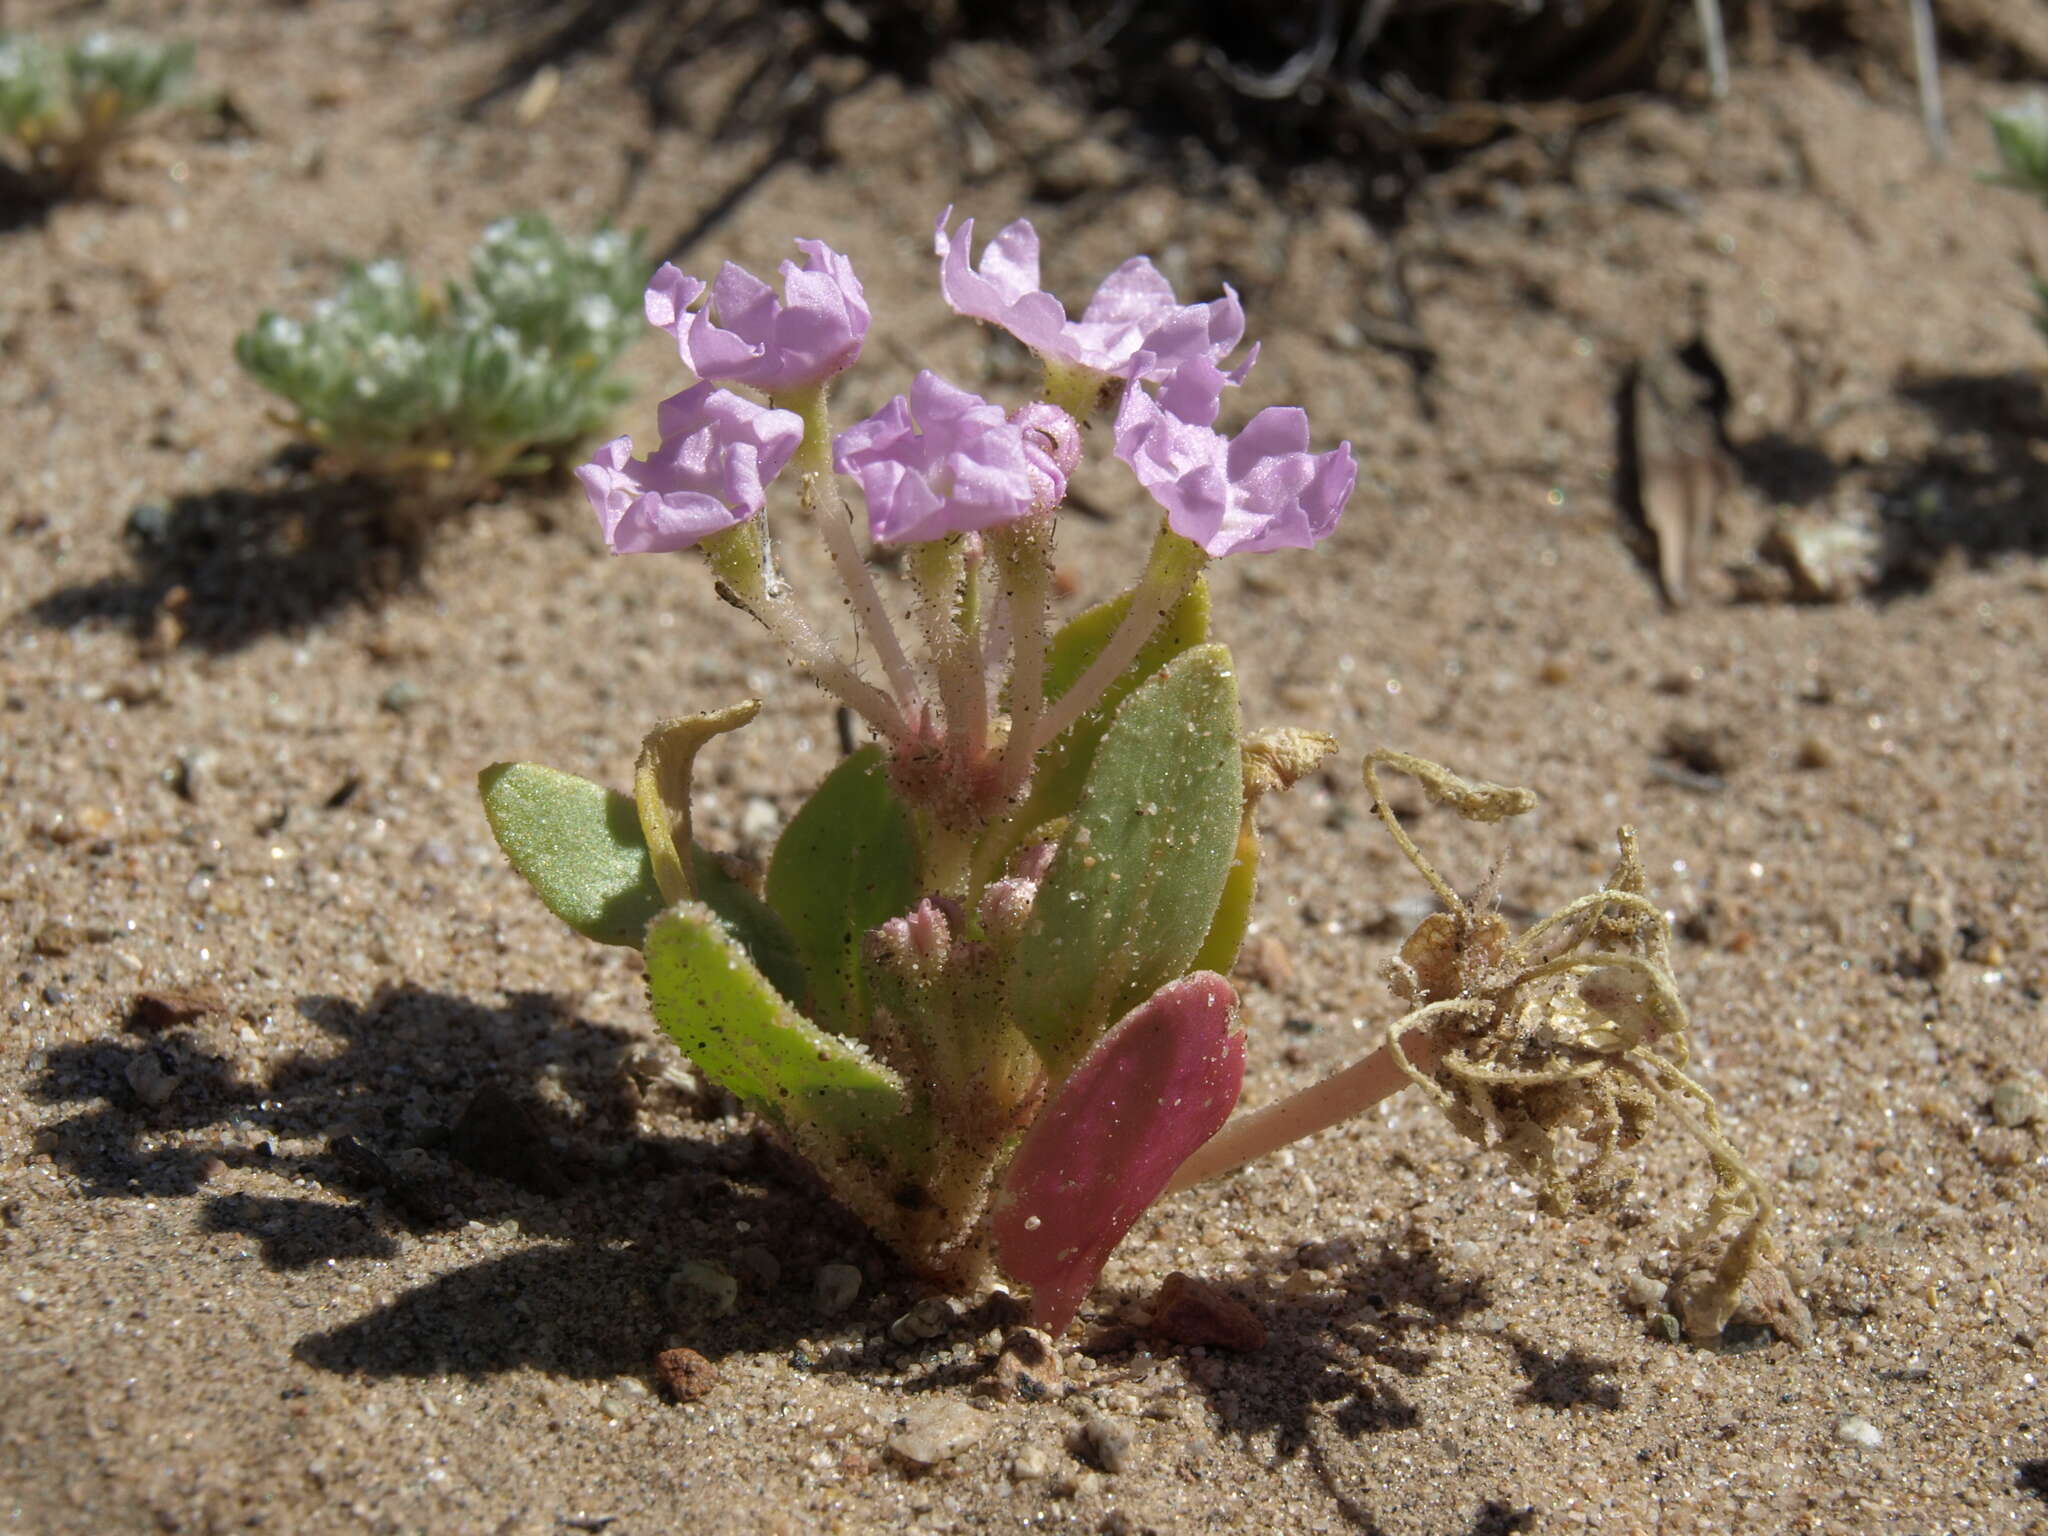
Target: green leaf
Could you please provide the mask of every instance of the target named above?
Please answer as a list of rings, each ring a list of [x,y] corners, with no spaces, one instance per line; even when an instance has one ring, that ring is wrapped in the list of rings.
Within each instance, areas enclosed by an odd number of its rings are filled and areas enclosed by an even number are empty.
[[[700,845],[692,844],[692,865],[697,896],[719,919],[745,950],[754,964],[785,998],[796,1004],[805,996],[807,981],[804,966],[793,938],[767,903],[739,880],[726,872],[717,859]]]
[[[1009,995],[1016,1023],[1040,1053],[1057,1082],[1107,1027],[1160,987],[1188,971],[1210,934],[1234,859],[1242,810],[1242,763],[1236,691],[1229,651],[1218,644],[1191,649],[1130,695],[1103,736],[1090,772],[1012,961]]]
[[[587,937],[603,943],[639,947],[648,921],[664,906],[633,800],[576,775],[533,764],[499,764],[483,771],[479,781],[486,814],[499,845],[553,913]],[[691,845],[697,895],[713,910],[769,980],[789,999],[801,998],[806,986],[802,962],[791,937],[767,905],[721,867],[705,849]]]
[[[850,1157],[880,1158],[915,1128],[903,1080],[854,1042],[824,1031],[797,1013],[757,969],[714,912],[701,903],[685,901],[659,914],[647,928],[644,949],[652,1010],[658,1023],[706,1076],[785,1129],[812,1160],[832,1166]]]
[[[1173,608],[1127,670],[1108,687],[1101,702],[1040,753],[1027,800],[1016,815],[1005,822],[1003,842],[977,853],[977,874],[991,879],[1018,844],[1039,828],[1070,813],[1077,802],[1104,733],[1118,706],[1141,684],[1181,654],[1207,640],[1211,602],[1206,579],[1199,579]],[[1127,592],[1084,611],[1057,631],[1048,648],[1045,688],[1048,705],[1066,692],[1107,645],[1131,603]]]
[[[867,930],[907,911],[917,899],[918,856],[909,816],[890,788],[881,749],[871,746],[843,759],[792,819],[777,844],[766,876],[766,901],[790,934],[810,984],[807,1011],[824,1026],[857,1039],[868,1032],[869,1014],[860,945]]]
[[[1251,809],[1247,807],[1241,819],[1234,853],[1222,895],[1209,932],[1193,964],[1193,969],[1229,976],[1247,932],[1256,891],[1260,845]]]
[[[550,911],[580,933],[601,943],[638,947],[647,923],[663,906],[633,800],[580,777],[536,764],[500,763],[485,769],[479,776],[480,793],[493,834],[515,868],[529,881]]]

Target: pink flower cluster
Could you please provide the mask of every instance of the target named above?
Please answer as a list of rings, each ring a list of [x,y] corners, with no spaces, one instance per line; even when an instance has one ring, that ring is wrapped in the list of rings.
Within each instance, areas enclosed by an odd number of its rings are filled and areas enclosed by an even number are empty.
[[[1314,454],[1305,412],[1268,407],[1233,438],[1213,430],[1225,386],[1242,383],[1258,352],[1227,372],[1221,362],[1243,341],[1244,315],[1233,291],[1206,304],[1182,304],[1149,259],[1135,256],[1108,275],[1077,320],[1040,285],[1038,236],[1026,220],[1006,226],[972,261],[972,219],[948,235],[949,208],[934,230],[942,294],[958,313],[1001,326],[1054,365],[1124,383],[1113,448],[1165,510],[1169,527],[1211,555],[1313,546],[1333,530],[1357,480],[1350,446]],[[714,386],[742,385],[773,396],[819,387],[858,358],[870,321],[861,285],[846,258],[818,241],[805,241],[805,264],[782,263],[783,295],[729,262],[708,285],[664,264],[646,292],[647,318],[671,334],[700,383],[661,407],[661,447],[644,460],[631,458],[631,438],[617,438],[578,472],[614,553],[682,550],[759,513],[769,483],[802,442],[803,420]],[[1059,407],[1035,403],[1012,413],[927,371],[901,396],[837,436],[833,466],[862,485],[872,539],[881,544],[926,541],[997,526],[1057,507],[1079,454],[1081,425]]]

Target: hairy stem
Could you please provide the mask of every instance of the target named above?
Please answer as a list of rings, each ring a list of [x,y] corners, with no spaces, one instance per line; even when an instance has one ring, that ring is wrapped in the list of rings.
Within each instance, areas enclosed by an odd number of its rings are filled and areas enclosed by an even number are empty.
[[[814,515],[861,629],[868,635],[887,677],[901,717],[914,717],[920,696],[916,677],[868,566],[856,546],[851,527],[851,514],[842,495],[831,463],[831,437],[825,385],[791,393],[782,404],[803,417],[805,432],[795,460],[802,479],[802,502]]]
[[[1109,687],[1131,664],[1168,615],[1198,580],[1209,558],[1198,546],[1163,526],[1143,572],[1133,590],[1125,616],[1098,657],[1046,713],[1030,739],[1033,755],[1061,735],[1099,702]]]
[[[771,569],[766,533],[755,518],[704,541],[701,546],[724,595],[766,627],[789,654],[793,663],[887,738],[893,739],[907,733],[903,713],[890,697],[858,675],[815,630]]]
[[[944,711],[947,748],[957,765],[974,761],[978,743],[985,741],[987,709],[978,640],[963,630],[962,588],[966,573],[963,537],[955,534],[942,540],[915,544],[908,552],[908,567],[917,596],[917,616]]]
[[[1012,636],[1009,692],[1010,726],[1002,761],[1001,790],[1006,800],[1022,792],[1031,776],[1038,732],[1045,705],[1044,684],[1049,638],[1048,629],[1053,521],[1050,515],[1027,519],[991,533],[990,538],[999,573]]]

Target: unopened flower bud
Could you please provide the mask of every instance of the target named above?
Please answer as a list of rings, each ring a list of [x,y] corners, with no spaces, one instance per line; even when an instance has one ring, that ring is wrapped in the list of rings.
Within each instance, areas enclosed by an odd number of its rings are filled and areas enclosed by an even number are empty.
[[[991,940],[1005,944],[1021,935],[1034,907],[1038,888],[1037,880],[1013,876],[992,882],[984,888],[978,909],[982,927]]]
[[[1034,510],[1050,510],[1065,499],[1067,480],[1080,457],[1082,444],[1079,425],[1064,409],[1046,402],[1037,402],[1021,407],[1011,414],[1011,422],[1021,430],[1028,472],[1033,487]]]
[[[1009,866],[1009,873],[1035,882],[1042,880],[1049,871],[1057,851],[1055,842],[1045,841],[1024,846],[1012,856]]]
[[[924,898],[904,919],[910,951],[920,965],[936,970],[945,966],[956,930],[964,924],[964,911],[948,897]]]

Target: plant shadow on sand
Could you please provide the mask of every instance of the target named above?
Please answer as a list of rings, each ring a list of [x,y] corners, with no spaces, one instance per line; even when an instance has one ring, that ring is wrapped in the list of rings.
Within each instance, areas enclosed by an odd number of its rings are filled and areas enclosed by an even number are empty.
[[[1903,547],[1878,595],[1925,591],[1943,564],[1958,557],[1977,566],[2009,554],[2048,556],[2048,465],[2035,450],[2048,439],[2048,399],[2037,371],[1989,374],[1955,374],[1907,379],[1899,385],[1900,395],[1930,415],[1941,429],[1940,447],[1895,473],[1886,505],[1887,527]]]
[[[1248,1440],[1270,1438],[1274,1463],[1304,1459],[1350,1528],[1370,1532],[1383,1529],[1364,1496],[1350,1487],[1332,1447],[1332,1434],[1346,1440],[1423,1428],[1425,1417],[1400,1384],[1421,1377],[1438,1358],[1431,1342],[1465,1329],[1463,1321],[1492,1304],[1485,1282],[1449,1272],[1425,1239],[1360,1254],[1347,1240],[1324,1285],[1303,1296],[1266,1292],[1248,1300],[1268,1332],[1268,1344],[1252,1354],[1229,1356],[1227,1370],[1192,1368],[1189,1377],[1207,1393],[1221,1428]],[[1608,1378],[1620,1367],[1567,1345],[1558,1351],[1511,1331],[1473,1334],[1505,1346],[1527,1381],[1520,1401],[1561,1411],[1578,1407],[1610,1412],[1621,1405],[1621,1389]],[[1499,1536],[1524,1529],[1534,1518],[1534,1509],[1488,1498],[1472,1516],[1471,1536]],[[1256,1267],[1281,1274],[1295,1266],[1294,1251],[1274,1251]]]
[[[375,604],[418,581],[426,543],[425,528],[399,520],[391,489],[364,479],[320,480],[292,472],[297,462],[289,456],[277,465],[278,483],[253,490],[229,486],[134,508],[125,531],[133,572],[61,589],[38,601],[29,612],[36,621],[57,629],[93,622],[126,625],[153,651],[187,646],[219,654],[233,652],[269,635],[303,632],[337,609]]]
[[[715,1119],[672,1137],[637,1130],[636,1106],[679,1091],[646,1072],[635,1035],[584,1020],[548,994],[514,994],[497,1007],[403,986],[361,1002],[310,996],[298,1005],[340,1048],[285,1056],[254,1082],[189,1026],[153,1031],[133,1019],[125,1033],[51,1051],[30,1092],[43,1103],[81,1106],[42,1129],[39,1148],[82,1181],[87,1197],[194,1201],[197,1231],[251,1239],[266,1267],[288,1273],[335,1261],[400,1261],[441,1271],[354,1321],[301,1338],[296,1357],[322,1370],[380,1376],[495,1373],[526,1367],[587,1380],[645,1371],[668,1334],[685,1325],[703,1353],[784,1349],[820,1325],[808,1297],[817,1264],[845,1259],[872,1276],[897,1273],[854,1221],[792,1176],[781,1152],[741,1122]],[[744,1295],[738,1316],[693,1324],[664,1297],[669,1276],[688,1258],[731,1264],[738,1249],[769,1244],[783,1277]],[[514,1224],[530,1246],[451,1267],[434,1252],[459,1253],[463,1223]],[[270,1176],[251,1190],[209,1191],[227,1170]],[[261,1184],[316,1186],[272,1195]]]

